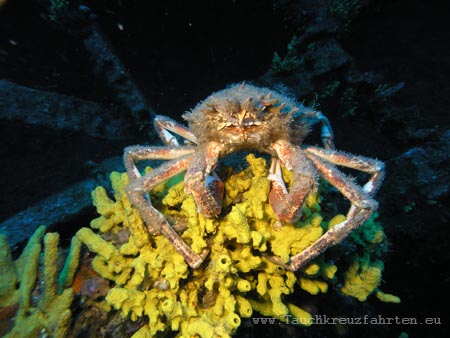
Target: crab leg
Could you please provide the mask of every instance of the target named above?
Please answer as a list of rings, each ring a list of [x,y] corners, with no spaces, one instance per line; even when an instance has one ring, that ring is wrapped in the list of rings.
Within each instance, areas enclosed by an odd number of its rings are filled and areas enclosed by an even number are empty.
[[[142,176],[139,170],[136,166],[135,161],[155,159],[164,160],[171,160],[180,158],[187,155],[192,154],[195,150],[191,147],[178,147],[174,148],[160,147],[132,146],[125,148],[123,158],[125,167],[130,181],[129,188],[133,185],[142,184]],[[152,222],[146,222],[149,232],[154,235],[159,234],[159,230],[156,226],[152,226]],[[171,178],[170,173],[167,173],[166,179]],[[152,172],[153,173],[161,170],[159,168]]]
[[[305,149],[305,151],[323,159],[330,163],[337,165],[346,167],[361,171],[372,175],[368,182],[363,186],[362,190],[372,196],[376,193],[382,182],[384,177],[384,168],[385,166],[383,162],[370,158],[352,155],[344,152],[333,150],[327,150],[315,147],[309,147]]]
[[[307,196],[316,186],[313,174],[309,175],[304,173],[300,174],[298,170],[294,172],[294,183],[288,192],[282,177],[281,167],[279,159],[274,158],[272,161],[268,177],[271,182],[271,189],[269,193],[269,202],[278,219],[284,222],[289,223],[298,220],[301,215],[301,209]]]
[[[320,238],[309,247],[304,250],[290,259],[290,264],[286,267],[290,270],[295,271],[309,262],[323,252],[329,247],[339,243],[371,216],[378,206],[378,203],[369,196],[375,191],[373,187],[379,185],[383,176],[383,167],[381,162],[363,157],[351,155],[336,151],[320,152],[315,148],[306,148],[306,155],[313,163],[321,175],[341,192],[344,196],[348,198],[352,204],[348,213],[346,220],[334,226],[330,229]],[[365,185],[367,191],[356,184],[348,177],[340,171],[332,164],[326,162],[313,152],[320,153],[324,159],[329,159],[332,163],[334,159],[337,164],[368,172],[373,174],[370,181]]]
[[[189,154],[194,153],[195,149],[192,147],[183,146],[185,147],[160,147],[154,146],[150,147],[146,146],[129,146],[124,149],[124,154],[123,156],[124,164],[131,181],[139,178],[142,176],[136,166],[134,161],[149,160],[153,159],[158,160],[170,160],[180,158]]]
[[[185,193],[192,194],[197,206],[199,213],[200,213],[208,217],[212,217],[216,216],[220,213],[223,199],[224,184],[219,178],[214,171],[214,169],[217,164],[218,158],[223,145],[215,142],[209,142],[205,147],[205,149],[195,154],[187,171],[185,177]]]
[[[342,152],[339,151],[327,150],[315,147],[309,147],[305,150],[333,164],[342,166],[362,171],[372,175],[371,176],[367,183],[362,188],[362,190],[372,197],[378,190],[384,178],[385,172],[384,170],[385,166],[383,162],[373,159],[361,156],[357,156]],[[347,215],[347,219],[352,217],[357,211],[356,205],[352,205]]]
[[[202,263],[209,251],[205,250],[200,254],[196,254],[191,249],[176,232],[161,213],[151,205],[151,202],[145,198],[145,194],[158,184],[186,170],[194,155],[189,155],[178,159],[167,162],[144,176],[132,181],[127,188],[127,193],[132,204],[138,209],[140,214],[148,228],[150,233],[160,232],[171,242],[174,247],[185,259],[189,266],[196,269]]]
[[[334,136],[332,128],[330,123],[328,119],[324,114],[319,111],[311,110],[301,112],[301,119],[310,119],[313,121],[312,124],[319,123],[321,124],[321,136],[322,142],[326,150],[327,149],[334,149]]]
[[[284,141],[274,143],[273,148],[279,158],[273,158],[268,178],[271,182],[271,189],[269,195],[269,202],[278,219],[287,223],[298,220],[301,215],[301,209],[304,202],[309,193],[316,189],[316,173],[311,163],[300,149],[293,146],[289,143]],[[282,177],[280,162],[289,170],[292,170],[294,174],[293,183],[288,192]]]
[[[177,139],[172,133],[172,132],[186,139],[192,143],[197,144],[197,139],[188,128],[179,123],[172,119],[166,116],[161,115],[157,115],[154,119],[154,127],[162,141],[167,145],[172,146],[179,146],[179,143]]]

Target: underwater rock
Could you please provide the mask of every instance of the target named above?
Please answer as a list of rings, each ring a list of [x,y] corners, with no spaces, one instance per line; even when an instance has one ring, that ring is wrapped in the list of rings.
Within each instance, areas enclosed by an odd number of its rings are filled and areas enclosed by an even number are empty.
[[[395,186],[395,191],[390,192],[389,200],[392,200],[392,194],[400,195],[402,201],[408,200],[413,196],[420,197],[426,200],[435,200],[442,199],[450,195],[450,155],[448,151],[450,148],[450,129],[442,134],[437,142],[429,142],[421,147],[415,147],[392,159],[387,162],[388,178],[385,187]],[[383,197],[387,195],[384,192]],[[392,190],[388,188],[388,191]]]
[[[95,300],[101,297],[103,297],[108,293],[109,289],[109,284],[107,280],[103,278],[99,277],[94,277],[84,281],[82,287],[81,292],[81,296],[87,297],[91,299]]]
[[[58,231],[58,226],[68,224],[73,220],[81,217],[92,209],[92,202],[90,196],[91,191],[97,186],[107,184],[106,172],[123,168],[123,164],[120,157],[112,157],[105,160],[98,164],[94,163],[88,163],[92,168],[92,176],[97,177],[73,184],[62,191],[42,200],[35,204],[0,223],[0,233],[6,236],[11,247],[15,249],[17,245],[28,240],[30,234],[34,232],[39,226],[43,224],[53,231]]]
[[[11,247],[14,248],[19,244],[27,240],[31,234],[41,225],[44,224],[53,230],[58,230],[53,226],[56,224],[66,224],[72,219],[85,213],[91,208],[90,191],[98,185],[98,181],[94,179],[90,179],[70,186],[62,192],[53,195],[39,202],[9,218],[0,223],[0,233],[7,237]]]
[[[114,116],[115,112],[110,111],[100,104],[95,102],[80,99],[75,97],[62,94],[29,88],[6,80],[0,80],[0,120],[15,121],[21,121],[27,124],[46,127],[56,130],[63,131],[73,131],[86,133],[91,136],[108,139],[125,139],[130,129],[126,122]]]
[[[135,82],[128,71],[124,66],[112,47],[110,42],[97,23],[97,15],[85,4],[82,5],[69,3],[68,1],[60,1],[57,6],[50,2],[48,10],[50,14],[47,19],[49,24],[60,29],[63,28],[71,35],[77,37],[80,41],[89,57],[95,76],[104,83],[113,94],[111,99],[119,104],[129,112],[129,116],[136,126],[141,126],[147,119],[151,119],[156,115],[154,109],[143,94],[139,87]]]

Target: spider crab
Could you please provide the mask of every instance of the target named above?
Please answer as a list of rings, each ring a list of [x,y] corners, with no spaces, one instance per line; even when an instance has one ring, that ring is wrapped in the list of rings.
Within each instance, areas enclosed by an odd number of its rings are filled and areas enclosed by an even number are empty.
[[[193,195],[199,212],[208,217],[216,217],[221,211],[224,186],[214,170],[220,158],[239,150],[255,151],[269,154],[272,158],[268,178],[271,182],[269,201],[278,219],[283,223],[297,221],[301,215],[301,208],[308,194],[316,189],[319,175],[339,190],[352,203],[345,220],[331,228],[309,247],[292,257],[287,264],[278,263],[293,271],[298,270],[329,247],[340,242],[362,223],[370,217],[378,205],[373,196],[383,180],[384,164],[377,160],[334,150],[332,129],[328,120],[322,113],[306,107],[287,96],[274,90],[245,84],[232,86],[212,94],[183,117],[190,124],[188,128],[165,116],[157,116],[154,120],[155,127],[166,146],[129,146],[124,151],[124,161],[130,180],[127,190],[130,201],[139,211],[150,233],[164,235],[192,268],[198,268],[208,253],[206,249],[200,254],[193,252],[159,211],[152,206],[146,195],[153,187],[175,175],[185,171],[185,192]],[[359,186],[335,166],[342,166],[368,173],[370,177],[364,186]],[[323,148],[301,145],[314,124],[320,124]],[[169,160],[142,177],[134,162],[147,159]],[[293,172],[294,182],[288,190],[281,173],[281,164]],[[179,137],[186,139],[186,144],[180,145]]]

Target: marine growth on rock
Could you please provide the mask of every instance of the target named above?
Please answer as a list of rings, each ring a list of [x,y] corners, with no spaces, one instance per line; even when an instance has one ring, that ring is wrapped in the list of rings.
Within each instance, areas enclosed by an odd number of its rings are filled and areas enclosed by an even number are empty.
[[[115,196],[112,200],[104,187],[97,187],[92,193],[94,203],[100,216],[91,222],[91,228],[80,229],[75,236],[96,255],[92,262],[93,269],[102,277],[114,283],[103,301],[107,310],[120,312],[134,321],[144,316],[146,322],[132,337],[149,337],[168,330],[177,331],[180,337],[230,337],[241,324],[241,318],[249,318],[256,312],[285,322],[295,317],[298,323],[307,326],[312,323],[310,314],[290,300],[286,301],[286,295],[298,293],[299,301],[303,291],[313,295],[327,292],[330,286],[336,286],[343,293],[363,301],[374,292],[382,301],[400,301],[395,296],[384,294],[378,289],[384,264],[379,259],[385,250],[385,236],[380,224],[371,219],[358,229],[347,241],[317,258],[298,272],[288,271],[268,257],[277,256],[280,262],[287,263],[289,257],[305,249],[329,228],[346,218],[340,214],[327,221],[321,213],[321,194],[315,193],[309,195],[300,221],[280,227],[267,199],[270,187],[265,159],[249,154],[247,158],[249,168],[234,174],[230,168],[225,175],[225,194],[222,214],[216,218],[207,218],[198,213],[193,197],[184,193],[182,176],[175,177],[152,190],[148,197],[167,218],[178,225],[180,235],[198,254],[207,247],[210,253],[199,269],[191,269],[182,257],[165,237],[150,235],[137,210],[132,207],[125,191],[129,176],[123,173],[113,172],[110,177]],[[284,179],[289,184],[289,172],[284,170]]]

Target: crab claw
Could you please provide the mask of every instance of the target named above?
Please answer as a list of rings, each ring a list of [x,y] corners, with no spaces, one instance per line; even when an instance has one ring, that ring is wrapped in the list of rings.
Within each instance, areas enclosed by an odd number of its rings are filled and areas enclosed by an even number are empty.
[[[302,211],[302,207],[306,198],[311,191],[315,191],[315,186],[314,173],[306,161],[304,156],[299,152],[293,152],[292,156],[290,160],[292,164],[294,173],[294,182],[288,191],[282,177],[281,164],[281,160],[277,158],[273,159],[268,178],[271,182],[271,189],[269,193],[269,202],[274,212],[279,220],[288,223],[296,221],[301,217]]]
[[[207,217],[214,217],[220,214],[223,200],[224,184],[213,170],[209,176],[208,174],[205,178],[201,178],[201,174],[191,176],[187,179],[185,179],[185,193],[191,193],[196,203],[198,212]]]
[[[276,215],[278,219],[284,222],[288,223],[301,217],[301,208],[297,205],[292,205],[292,203],[288,203],[287,198],[288,192],[285,184],[283,180],[281,171],[280,160],[274,159],[272,162],[268,177],[271,183],[271,189],[268,196],[270,204]]]

